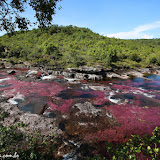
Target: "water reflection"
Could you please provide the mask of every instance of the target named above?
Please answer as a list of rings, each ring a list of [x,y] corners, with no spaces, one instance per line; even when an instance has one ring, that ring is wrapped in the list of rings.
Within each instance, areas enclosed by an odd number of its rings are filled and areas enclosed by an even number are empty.
[[[146,78],[156,81],[160,81],[160,76],[156,75],[150,75],[146,77]]]

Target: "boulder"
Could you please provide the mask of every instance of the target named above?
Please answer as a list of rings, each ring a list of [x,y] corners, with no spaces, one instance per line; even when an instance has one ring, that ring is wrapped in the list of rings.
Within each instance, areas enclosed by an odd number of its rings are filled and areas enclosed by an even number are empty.
[[[75,104],[72,108],[80,110],[75,114],[78,116],[82,114],[85,114],[85,116],[92,116],[90,117],[95,116],[105,116],[105,115],[109,117],[110,118],[112,118],[112,114],[111,116],[107,111],[103,109],[99,109],[97,108],[93,105],[91,104],[93,103],[87,102],[83,103],[79,103]]]
[[[8,70],[7,73],[9,74],[13,74],[17,72],[14,70]]]
[[[26,75],[26,77],[30,76],[35,75],[39,72],[35,70],[29,70]]]
[[[56,76],[50,75],[46,76],[42,76],[41,79],[44,80],[52,80],[56,78]]]
[[[94,80],[94,81],[98,80],[102,80],[103,79],[102,75],[90,74],[88,76],[88,80]]]
[[[35,114],[25,113],[24,112],[19,110],[15,105],[12,105],[8,103],[2,102],[1,104],[0,102],[1,109],[1,113],[6,112],[9,116],[5,118],[2,124],[5,126],[13,125],[17,125],[15,124],[23,122],[26,126],[23,130],[23,128],[21,128],[22,131],[32,133],[30,132],[35,132],[35,130],[39,131],[42,135],[50,135],[51,132],[58,135],[62,134],[62,132],[56,125],[56,120],[52,118],[47,118],[40,115]]]

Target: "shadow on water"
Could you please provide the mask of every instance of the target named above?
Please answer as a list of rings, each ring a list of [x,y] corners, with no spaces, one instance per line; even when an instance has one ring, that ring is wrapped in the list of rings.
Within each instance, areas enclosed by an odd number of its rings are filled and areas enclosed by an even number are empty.
[[[61,93],[56,96],[59,97],[63,99],[68,99],[83,98],[94,98],[95,96],[86,92],[86,94],[84,90],[84,92],[79,92],[79,93],[75,91],[77,90],[70,89],[66,89],[68,90],[61,91]]]
[[[136,77],[134,78],[132,78],[132,82],[134,82],[139,83],[144,82],[144,78]]]
[[[25,112],[29,112],[35,114],[43,114],[43,112],[47,109],[48,105],[47,107],[47,102],[44,100],[38,100],[38,99],[36,100],[30,99],[30,101],[29,103],[27,99],[26,101],[20,100],[16,100],[18,103],[18,108],[23,111]]]

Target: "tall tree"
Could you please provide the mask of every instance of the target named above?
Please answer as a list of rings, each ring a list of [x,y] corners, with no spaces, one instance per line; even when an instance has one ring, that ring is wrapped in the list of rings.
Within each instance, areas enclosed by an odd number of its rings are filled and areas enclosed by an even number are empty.
[[[38,24],[39,27],[42,28],[46,26],[50,25],[53,18],[52,16],[55,14],[55,10],[57,6],[57,2],[62,1],[60,0],[0,0],[0,31],[4,30],[8,32],[12,32],[17,28],[21,30],[27,30],[30,24]],[[34,22],[30,22],[28,18],[24,16],[25,10],[25,9],[30,6],[31,8],[31,9],[35,11],[35,13],[34,17],[36,17],[36,21]]]

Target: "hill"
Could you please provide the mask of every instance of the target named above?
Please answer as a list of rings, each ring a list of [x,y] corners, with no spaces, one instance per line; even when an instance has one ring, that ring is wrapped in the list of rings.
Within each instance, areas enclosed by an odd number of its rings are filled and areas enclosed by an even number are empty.
[[[160,65],[160,39],[156,39],[148,40],[144,39],[138,40],[125,40],[105,37],[98,34],[94,33],[88,28],[81,28],[74,26],[60,26],[54,25],[47,29],[43,31],[39,29],[34,29],[30,31],[22,32],[16,32],[11,36],[6,34],[0,38],[0,58],[7,58],[15,62],[20,59],[23,61],[30,61],[32,64],[37,66],[42,65],[49,65],[55,67],[65,68],[70,67],[77,67],[86,65],[91,66],[101,65],[105,68],[128,68],[147,67],[156,66]]]

